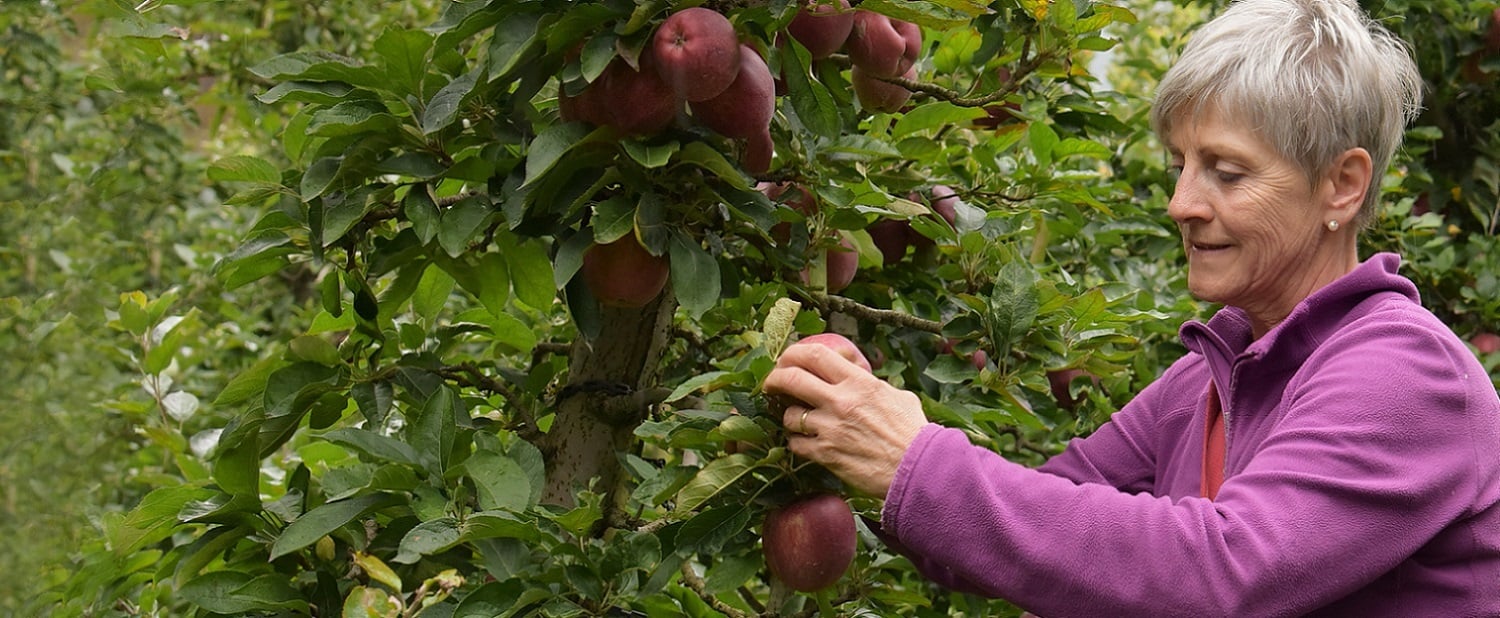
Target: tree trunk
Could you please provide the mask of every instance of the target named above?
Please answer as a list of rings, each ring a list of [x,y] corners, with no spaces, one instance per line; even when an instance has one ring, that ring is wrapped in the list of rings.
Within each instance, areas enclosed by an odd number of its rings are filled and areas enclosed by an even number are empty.
[[[630,449],[636,427],[647,417],[652,403],[643,394],[657,383],[660,356],[667,342],[676,302],[669,290],[644,307],[637,309],[601,307],[601,333],[594,341],[579,337],[570,350],[569,384],[560,392],[556,417],[546,438],[547,474],[543,503],[572,506],[575,493],[595,482],[594,489],[612,495],[621,481],[619,452]]]

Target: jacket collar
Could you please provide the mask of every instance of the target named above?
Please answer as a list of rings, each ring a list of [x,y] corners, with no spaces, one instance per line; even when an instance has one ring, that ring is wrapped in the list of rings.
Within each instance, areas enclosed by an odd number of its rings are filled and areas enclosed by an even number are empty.
[[[1281,366],[1297,367],[1319,345],[1347,322],[1352,309],[1373,295],[1381,293],[1397,293],[1415,302],[1420,302],[1415,285],[1398,273],[1400,257],[1392,253],[1379,253],[1360,264],[1354,270],[1315,292],[1299,303],[1287,317],[1258,340],[1253,340],[1249,316],[1237,307],[1223,307],[1207,322],[1189,321],[1180,328],[1180,339],[1189,350],[1204,356],[1223,403],[1227,403],[1234,365],[1238,362],[1265,358],[1276,364],[1266,370]]]

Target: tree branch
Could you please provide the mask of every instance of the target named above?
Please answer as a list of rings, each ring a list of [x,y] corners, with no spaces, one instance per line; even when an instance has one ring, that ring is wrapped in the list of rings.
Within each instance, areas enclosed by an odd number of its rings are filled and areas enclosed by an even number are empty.
[[[965,96],[959,92],[936,84],[907,79],[900,77],[878,77],[883,81],[897,85],[913,92],[921,92],[935,98],[946,101],[962,107],[979,107],[1000,101],[1018,90],[1020,82],[1038,69],[1046,60],[1050,59],[1051,54],[1042,54],[1023,62],[1013,70],[1003,84],[993,92],[980,96]]]
[[[509,428],[528,441],[536,439],[542,435],[535,422],[535,414],[527,404],[505,383],[484,373],[474,364],[467,362],[456,366],[445,366],[435,370],[438,375],[457,384],[492,394],[500,395],[512,406],[515,420]]]
[[[684,561],[680,570],[682,574],[684,584],[694,592],[714,609],[732,618],[750,618],[748,614],[718,599],[707,591],[705,582],[694,572],[691,561]]]
[[[861,320],[940,334],[942,330],[942,323],[897,311],[874,308],[864,305],[846,297],[815,292],[807,292],[811,302],[824,312],[833,311],[842,312]]]

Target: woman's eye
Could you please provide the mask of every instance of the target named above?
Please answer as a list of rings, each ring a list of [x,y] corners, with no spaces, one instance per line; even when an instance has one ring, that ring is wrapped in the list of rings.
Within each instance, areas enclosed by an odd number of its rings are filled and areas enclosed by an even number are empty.
[[[1237,182],[1243,178],[1243,174],[1236,173],[1220,170],[1215,171],[1216,176],[1221,183],[1230,184]]]

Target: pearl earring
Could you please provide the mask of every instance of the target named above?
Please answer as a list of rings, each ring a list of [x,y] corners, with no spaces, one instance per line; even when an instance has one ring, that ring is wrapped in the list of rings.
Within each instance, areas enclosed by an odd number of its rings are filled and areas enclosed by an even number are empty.
[[[1337,231],[1339,229],[1339,225],[1338,221],[1334,220],[1329,220],[1326,225],[1328,231],[1333,232]]]

